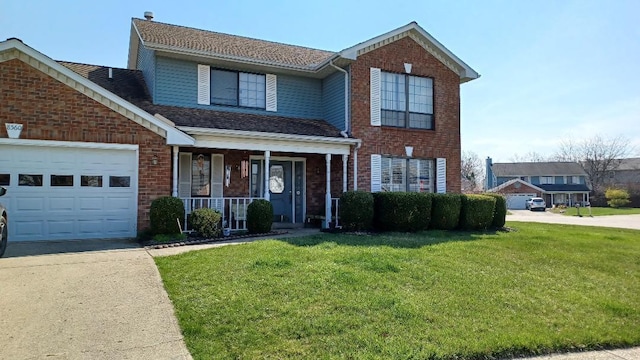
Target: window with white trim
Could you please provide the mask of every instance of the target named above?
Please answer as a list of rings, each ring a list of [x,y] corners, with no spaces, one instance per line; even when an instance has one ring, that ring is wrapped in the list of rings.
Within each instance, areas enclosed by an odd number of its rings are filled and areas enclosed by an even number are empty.
[[[540,179],[540,184],[555,184],[555,178],[552,176],[541,176]]]
[[[388,157],[383,156],[381,163],[381,191],[408,192],[434,192],[435,185],[434,168],[434,159],[412,159]]]
[[[570,184],[580,184],[580,177],[578,176],[567,176],[567,183]]]
[[[433,112],[433,78],[419,77],[406,74],[401,74],[381,72],[381,124],[385,126],[425,129],[434,129]]]
[[[264,74],[256,74],[215,69],[211,69],[210,83],[210,104],[266,109],[266,82]]]

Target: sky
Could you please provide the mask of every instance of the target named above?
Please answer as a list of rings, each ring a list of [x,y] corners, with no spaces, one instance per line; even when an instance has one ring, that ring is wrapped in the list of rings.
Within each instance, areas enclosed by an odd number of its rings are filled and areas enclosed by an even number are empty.
[[[333,51],[339,51],[414,21],[480,74],[480,78],[461,85],[461,150],[474,152],[481,158],[492,157],[495,162],[507,162],[531,152],[552,155],[562,141],[594,137],[626,137],[634,148],[631,155],[640,157],[640,0],[511,0],[455,1],[451,0],[383,1],[332,1],[248,1],[244,0],[224,1],[140,1],[0,0],[0,41],[14,36],[53,59],[126,68],[131,17],[143,18],[144,11],[154,11],[155,21]]]

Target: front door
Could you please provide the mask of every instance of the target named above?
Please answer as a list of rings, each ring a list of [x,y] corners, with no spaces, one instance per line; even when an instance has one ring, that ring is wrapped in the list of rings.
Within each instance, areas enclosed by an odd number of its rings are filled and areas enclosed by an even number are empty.
[[[270,200],[272,204],[274,213],[274,222],[283,222],[290,223],[294,221],[292,218],[292,162],[288,161],[270,161],[269,178],[269,182]]]

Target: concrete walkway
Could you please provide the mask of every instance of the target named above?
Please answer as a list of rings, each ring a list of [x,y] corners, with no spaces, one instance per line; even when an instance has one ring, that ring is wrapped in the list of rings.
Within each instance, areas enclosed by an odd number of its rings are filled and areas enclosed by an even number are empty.
[[[151,256],[144,250],[133,243],[121,244],[105,241],[87,241],[80,243],[9,243],[6,258],[0,259],[0,359],[191,359],[182,337],[171,303],[163,287],[159,273]],[[115,247],[119,250],[96,250]],[[47,255],[27,256],[36,253]]]
[[[535,222],[561,224],[592,226],[620,228],[635,229],[640,229],[640,214],[630,215],[621,215],[599,216],[589,217],[591,216],[567,216],[553,213],[549,211],[543,212],[534,212],[526,210],[510,210],[511,215],[507,215],[506,220],[509,221]]]

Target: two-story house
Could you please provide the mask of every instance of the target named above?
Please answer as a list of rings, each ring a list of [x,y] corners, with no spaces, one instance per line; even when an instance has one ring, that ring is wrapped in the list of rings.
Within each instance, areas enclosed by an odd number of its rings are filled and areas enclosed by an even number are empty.
[[[589,202],[590,189],[587,185],[586,174],[578,162],[531,162],[509,163],[493,163],[491,158],[486,158],[486,179],[485,189],[490,192],[504,193],[507,198],[507,208],[512,209],[525,209],[525,201],[533,197],[543,197],[548,207],[555,205],[563,205],[572,206],[578,203],[581,204]]]
[[[188,212],[201,205],[221,210],[232,229],[244,229],[246,206],[255,198],[265,198],[274,205],[275,221],[298,226],[314,215],[325,219],[325,227],[336,213],[339,195],[345,190],[448,192],[460,192],[460,84],[480,76],[414,22],[338,52],[319,50],[161,23],[150,17],[132,20],[127,70],[55,61],[14,39],[0,43],[0,68],[2,76],[1,122],[22,125],[22,135],[0,139],[0,182],[9,188],[10,206],[16,214],[10,220],[10,236],[16,240],[134,236],[136,231],[147,227],[149,206],[156,197],[169,194],[183,199]],[[44,156],[42,161],[24,160]]]

